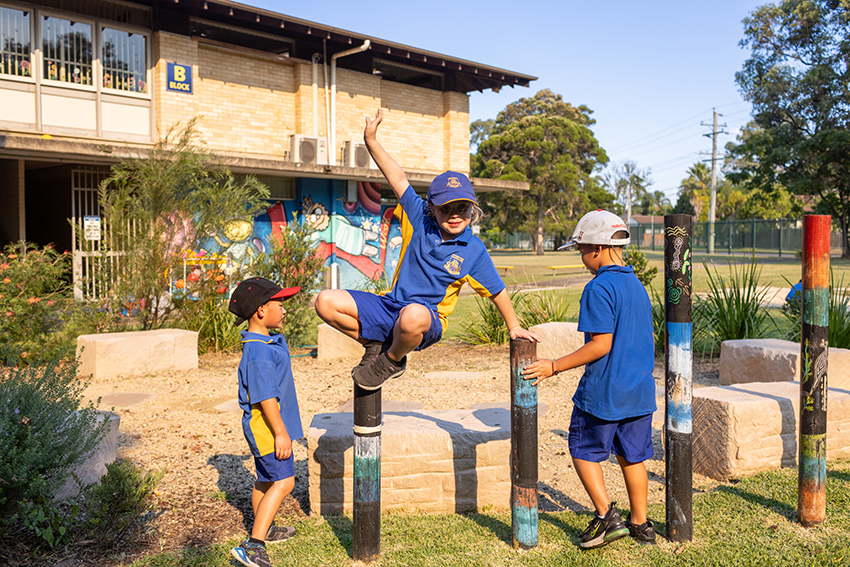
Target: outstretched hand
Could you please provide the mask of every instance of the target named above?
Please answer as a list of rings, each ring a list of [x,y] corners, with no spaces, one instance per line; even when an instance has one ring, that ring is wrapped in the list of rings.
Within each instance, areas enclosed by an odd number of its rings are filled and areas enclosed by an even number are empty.
[[[552,359],[539,359],[536,362],[526,365],[521,374],[525,380],[535,380],[531,385],[536,386],[546,378],[552,376],[554,367]]]
[[[520,339],[520,338],[534,341],[539,343],[541,341],[540,337],[533,333],[521,327],[517,326],[510,330],[510,339]]]
[[[366,125],[364,131],[364,140],[372,138],[373,140],[376,136],[378,125],[382,122],[383,116],[383,110],[379,108],[377,111],[374,119],[372,119],[368,116],[365,117]]]

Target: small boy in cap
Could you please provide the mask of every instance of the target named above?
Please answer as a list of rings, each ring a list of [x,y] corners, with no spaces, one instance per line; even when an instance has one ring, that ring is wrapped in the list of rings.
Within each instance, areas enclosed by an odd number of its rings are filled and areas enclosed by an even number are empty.
[[[266,279],[256,277],[243,280],[233,292],[228,309],[237,316],[236,326],[248,321],[248,329],[241,332],[243,352],[238,369],[238,402],[243,411],[242,425],[245,438],[254,457],[257,477],[252,493],[251,501],[255,519],[250,538],[231,551],[232,556],[247,567],[271,567],[265,544],[280,542],[295,535],[295,528],[274,525],[273,520],[284,499],[294,488],[294,458],[292,454],[292,440],[304,437],[291,367],[290,353],[283,334],[270,335],[270,329],[280,329],[285,312],[282,302],[300,292],[300,287],[284,288]]]
[[[575,469],[596,510],[596,516],[579,536],[579,546],[593,549],[630,534],[639,543],[651,544],[655,542],[655,530],[647,515],[648,478],[644,462],[653,456],[651,417],[656,408],[655,399],[653,327],[650,302],[646,290],[634,274],[634,269],[623,262],[623,247],[630,242],[630,235],[625,224],[618,216],[598,209],[581,218],[569,242],[559,249],[577,246],[583,264],[594,276],[584,289],[581,297],[578,330],[585,332],[585,345],[574,352],[555,360],[542,359],[524,368],[524,379],[535,379],[534,385],[562,371],[585,365],[585,370],[573,397],[574,407],[569,428],[569,447]],[[630,502],[630,512],[625,523],[609,500],[600,463],[613,452],[621,466]]]
[[[376,140],[377,129],[383,118],[383,111],[379,109],[374,120],[367,117],[364,138],[370,154],[384,175],[399,201],[394,214],[400,221],[403,240],[400,259],[394,276],[392,289],[384,295],[352,290],[324,290],[317,297],[315,308],[324,322],[364,344],[365,352],[360,364],[351,371],[355,383],[365,390],[376,390],[388,379],[404,374],[408,352],[423,349],[439,341],[447,325],[447,318],[454,308],[462,285],[469,283],[480,295],[491,299],[507,324],[511,338],[540,339],[521,327],[506,289],[484,245],[469,228],[474,213],[480,213],[471,182],[462,172],[446,171],[435,178],[428,189],[427,201],[416,194],[401,167]]]

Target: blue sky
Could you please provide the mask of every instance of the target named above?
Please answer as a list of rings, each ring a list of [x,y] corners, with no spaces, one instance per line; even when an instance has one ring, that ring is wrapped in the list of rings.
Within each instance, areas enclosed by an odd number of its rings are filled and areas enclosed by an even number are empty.
[[[593,131],[612,162],[635,160],[640,168],[651,168],[652,190],[663,190],[674,203],[678,186],[692,163],[710,158],[711,139],[703,135],[711,130],[700,123],[711,123],[713,107],[723,115],[718,120],[729,134],[720,135],[717,144],[721,149],[750,118],[750,105],[743,100],[733,78],[749,54],[737,44],[743,36],[742,19],[765,1],[719,0],[712,2],[669,1],[627,1],[595,2],[568,0],[510,2],[498,0],[407,2],[376,0],[351,1],[333,0],[295,3],[270,0],[242,0],[248,4],[359,33],[538,77],[529,87],[471,93],[470,120],[492,118],[509,103],[547,88],[562,95],[567,102],[589,106],[597,121]]]

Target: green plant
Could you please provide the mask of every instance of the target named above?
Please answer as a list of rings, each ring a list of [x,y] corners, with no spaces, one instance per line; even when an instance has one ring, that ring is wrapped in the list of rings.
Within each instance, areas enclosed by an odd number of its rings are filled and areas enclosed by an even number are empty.
[[[271,252],[260,254],[251,266],[252,275],[269,279],[284,287],[301,287],[301,292],[285,302],[285,331],[288,341],[294,343],[308,336],[309,328],[315,321],[315,312],[311,305],[311,292],[319,287],[324,269],[324,260],[317,252],[316,243],[311,236],[314,231],[307,223],[298,223],[297,218],[293,213],[293,220],[285,230],[281,230],[279,237],[271,236]]]
[[[553,291],[544,292],[524,295],[516,306],[521,325],[527,329],[533,326],[545,323],[566,321],[570,308],[570,303],[566,297]]]
[[[830,282],[828,294],[828,343],[830,347],[841,348],[850,348],[850,289],[847,289],[843,273],[837,281],[834,269],[830,269]],[[787,340],[800,343],[803,317],[802,312],[802,293],[799,293],[796,301],[783,305],[782,312],[789,324],[790,330],[786,336]]]
[[[62,328],[62,309],[70,304],[70,293],[67,281],[70,266],[68,254],[59,254],[50,246],[39,248],[32,244],[19,243],[6,245],[0,259],[0,336],[5,344],[15,346],[14,355],[24,360],[37,356],[72,356],[74,343],[58,341],[54,333]]]
[[[103,546],[113,546],[131,541],[146,529],[151,519],[151,496],[167,470],[145,471],[130,462],[122,459],[106,465],[107,472],[100,481],[86,490],[84,499],[85,523],[90,536]]]
[[[641,283],[645,286],[650,285],[652,280],[658,274],[658,267],[647,268],[648,261],[645,253],[633,246],[626,246],[623,251],[623,258],[626,265],[630,265],[634,268],[634,272]]]
[[[196,120],[192,118],[182,130],[171,129],[144,158],[126,159],[113,166],[109,177],[101,184],[99,195],[105,235],[96,248],[84,240],[84,231],[78,230],[81,249],[90,251],[94,260],[90,280],[98,282],[97,295],[109,296],[114,310],[130,304],[129,312],[136,317],[143,329],[161,327],[175,308],[167,293],[171,284],[166,274],[183,269],[183,252],[200,250],[204,242],[224,227],[233,238],[241,238],[247,227],[249,234],[254,212],[258,210],[269,191],[256,178],[249,176],[240,181],[211,153],[203,148],[197,129]]]
[[[55,360],[42,360],[36,364],[0,368],[0,491],[0,522],[13,522],[21,520],[34,526],[48,542],[55,534],[57,518],[49,504],[54,492],[63,485],[76,466],[82,463],[96,448],[109,426],[106,420],[99,422],[97,412],[91,402],[83,404],[83,393],[89,383],[77,377],[78,362],[60,363]]]
[[[767,290],[758,286],[761,269],[755,259],[738,263],[732,256],[729,260],[729,271],[727,276],[721,276],[717,268],[711,268],[703,261],[708,281],[709,292],[704,296],[694,295],[694,344],[700,342],[703,352],[715,352],[723,341],[728,340],[755,338],[763,335],[767,321],[773,322],[772,316],[764,306],[764,302]]]
[[[461,342],[472,345],[496,344],[501,345],[508,341],[510,335],[504,320],[495,305],[491,300],[476,296],[476,301],[479,317],[469,322],[462,323],[463,330],[458,337]],[[526,300],[515,290],[510,295],[511,302],[517,310],[522,310],[521,304]]]
[[[666,319],[664,298],[653,288],[650,287],[651,302],[652,308],[653,331],[655,350],[656,354],[664,354],[666,345]]]
[[[363,285],[358,288],[363,291],[366,291],[377,294],[381,294],[386,293],[392,290],[392,281],[388,279],[386,273],[383,273],[368,279]]]
[[[20,510],[20,514],[24,526],[28,529],[39,539],[47,543],[50,548],[71,543],[73,539],[72,530],[79,511],[79,506],[75,504],[62,509],[48,498],[40,495],[32,500],[24,502]]]

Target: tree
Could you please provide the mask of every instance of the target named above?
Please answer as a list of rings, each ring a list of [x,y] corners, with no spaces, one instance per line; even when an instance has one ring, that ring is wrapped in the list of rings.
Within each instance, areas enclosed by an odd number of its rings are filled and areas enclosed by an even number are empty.
[[[638,207],[641,215],[664,215],[669,213],[672,208],[672,205],[668,197],[661,191],[657,190],[653,192],[646,191],[642,198],[640,199]]]
[[[626,213],[626,221],[630,220],[633,206],[646,198],[648,188],[652,183],[649,169],[639,169],[636,162],[628,160],[611,166],[605,177],[607,184],[616,196]]]
[[[577,108],[563,101],[561,95],[557,95],[548,90],[539,91],[535,97],[523,99],[509,105],[498,115],[493,129],[488,139],[479,144],[477,157],[481,176],[507,180],[529,181],[530,191],[492,193],[482,197],[482,208],[492,216],[497,217],[504,231],[513,232],[524,225],[534,232],[534,248],[539,255],[543,254],[543,229],[555,232],[565,232],[572,220],[585,211],[587,204],[593,200],[605,199],[591,175],[598,167],[607,163],[607,158],[588,126],[594,123],[590,110],[583,106]]]
[[[702,162],[695,162],[687,171],[688,177],[683,180],[679,189],[679,193],[687,198],[697,222],[704,222],[708,220],[708,209],[710,197],[710,170],[706,164]]]
[[[751,48],[751,55],[735,78],[744,95],[753,105],[755,129],[735,151],[753,163],[738,172],[738,179],[749,180],[757,187],[770,194],[779,186],[786,186],[792,193],[816,195],[821,206],[841,223],[843,257],[850,257],[848,242],[848,222],[850,215],[850,102],[847,85],[850,80],[850,3],[844,0],[787,0],[778,4],[770,4],[760,7],[744,20],[744,37],[739,44]]]
[[[183,271],[182,252],[199,250],[201,243],[229,222],[250,225],[263,197],[268,195],[267,189],[252,176],[238,182],[228,169],[220,165],[215,156],[202,147],[196,131],[196,119],[192,119],[181,131],[171,129],[144,157],[123,160],[112,167],[110,176],[101,183],[99,196],[106,237],[102,242],[100,267],[106,272],[99,274],[98,282],[115,282],[106,292],[117,305],[132,301],[144,329],[160,327],[174,308],[168,294],[169,285],[167,274]],[[111,258],[118,258],[117,271],[110,273]]]

